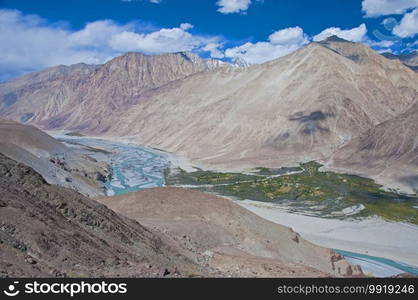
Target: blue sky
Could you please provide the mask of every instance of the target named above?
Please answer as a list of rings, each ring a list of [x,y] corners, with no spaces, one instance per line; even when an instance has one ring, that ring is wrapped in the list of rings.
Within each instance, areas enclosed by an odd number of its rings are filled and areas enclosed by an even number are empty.
[[[418,18],[418,0],[320,0],[314,1],[296,0],[61,0],[0,0],[0,80],[4,80],[32,71],[59,64],[70,64],[79,62],[102,63],[125,52],[136,51],[151,54],[181,51],[192,51],[203,56],[230,61],[238,58],[251,63],[260,63],[283,56],[311,42],[323,39],[333,34],[352,41],[365,43],[379,51],[410,51],[417,48]]]

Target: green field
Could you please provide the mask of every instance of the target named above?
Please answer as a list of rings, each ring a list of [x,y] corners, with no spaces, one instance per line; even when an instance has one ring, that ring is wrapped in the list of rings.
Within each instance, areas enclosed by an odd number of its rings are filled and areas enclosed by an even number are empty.
[[[300,172],[304,170],[300,167],[293,167],[273,168],[269,168],[259,167],[255,169],[255,173],[258,175],[270,176],[279,175],[284,175],[288,173]]]
[[[76,132],[71,132],[64,134],[68,136],[82,137],[85,136],[83,134]]]
[[[175,170],[176,174],[170,174],[166,173],[166,185],[204,185],[227,184],[231,184],[251,180],[251,181],[262,178],[264,178],[256,175],[249,175],[238,173],[226,173],[198,170],[194,172],[187,172],[181,169]]]
[[[383,190],[381,185],[376,184],[373,180],[353,175],[318,171],[322,165],[316,162],[309,162],[300,165],[300,169],[294,168],[285,172],[295,172],[301,169],[301,173],[276,176],[282,174],[276,170],[284,169],[273,169],[257,168],[254,172],[255,176],[237,173],[222,173],[200,170],[188,173],[183,170],[167,173],[166,179],[168,185],[193,185],[202,190],[240,199],[247,199],[266,202],[284,203],[291,211],[310,212],[320,216],[327,217],[344,218],[344,215],[335,214],[346,208],[363,205],[364,209],[357,213],[354,217],[364,217],[376,215],[388,220],[408,222],[418,224],[418,197],[411,195],[405,195]]]

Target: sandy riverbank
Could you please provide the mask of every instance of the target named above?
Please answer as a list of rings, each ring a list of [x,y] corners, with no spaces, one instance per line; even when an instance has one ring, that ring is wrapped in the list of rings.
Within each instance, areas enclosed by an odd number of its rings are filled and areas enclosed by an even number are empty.
[[[306,239],[314,243],[325,247],[344,250],[374,256],[386,258],[409,264],[413,266],[418,266],[418,226],[410,224],[392,222],[388,222],[379,218],[371,218],[359,221],[351,221],[331,219],[326,219],[290,213],[286,212],[277,205],[247,200],[235,202],[264,218],[276,223],[291,227]]]

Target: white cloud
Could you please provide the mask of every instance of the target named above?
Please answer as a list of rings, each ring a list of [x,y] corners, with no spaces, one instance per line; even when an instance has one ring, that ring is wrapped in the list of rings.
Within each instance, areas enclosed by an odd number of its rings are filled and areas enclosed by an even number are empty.
[[[418,7],[418,0],[363,0],[362,5],[362,9],[367,17],[377,17],[386,15],[397,14],[403,14],[409,9],[413,8]]]
[[[3,80],[7,76],[19,75],[21,72],[30,71],[53,65],[74,63],[84,61],[90,63],[97,63],[106,59],[105,53],[94,53],[92,50],[82,49],[75,51],[71,48],[69,38],[71,34],[67,30],[57,27],[47,26],[43,20],[37,16],[33,15],[22,16],[18,11],[0,10],[0,26],[1,30],[0,39],[0,79]]]
[[[393,50],[390,48],[381,48],[383,49],[378,49],[376,50],[377,52],[382,54],[383,53],[390,53],[394,54]]]
[[[252,1],[250,0],[219,0],[216,4],[220,7],[218,11],[224,14],[226,14],[244,12],[248,9]]]
[[[261,63],[284,56],[298,49],[309,42],[308,37],[304,34],[302,29],[298,27],[293,27],[280,30],[275,32],[269,36],[269,40],[266,42],[251,43],[249,42],[237,47],[226,49],[225,56],[234,59],[244,60],[246,62],[252,64],[257,63]]]
[[[418,34],[418,8],[411,12],[404,15],[402,19],[398,25],[394,27],[393,32],[395,34],[398,36],[403,38],[412,37]]]
[[[181,24],[180,25],[180,29],[187,31],[188,30],[193,28],[194,26],[192,24],[188,23],[183,23]]]
[[[396,43],[393,41],[388,40],[385,40],[381,41],[370,41],[369,44],[370,46],[384,48],[388,48],[394,45]]]
[[[103,63],[110,59],[127,51],[136,51],[148,54],[157,54],[181,51],[201,51],[207,46],[218,43],[220,39],[216,37],[205,37],[192,34],[187,31],[193,27],[190,23],[183,23],[179,27],[156,30],[149,32],[149,27],[146,34],[139,31],[145,27],[136,22],[121,25],[109,20],[96,21],[88,24],[79,31],[71,31],[60,25],[48,23],[37,15],[25,15],[16,10],[0,9],[0,80],[3,80],[23,74],[23,73],[61,64],[67,65],[82,62],[92,64],[98,64]],[[211,54],[220,55],[212,49]]]
[[[222,47],[222,44],[218,43],[210,43],[201,49],[204,51],[205,51],[209,52],[211,57],[214,58],[220,59],[225,57],[225,55],[222,50],[219,49]]]
[[[307,42],[307,39],[305,33],[304,35],[303,29],[298,26],[289,28],[277,31],[270,35],[269,38],[270,42],[275,45],[303,44]]]
[[[341,38],[349,41],[358,42],[365,42],[367,39],[367,28],[365,24],[361,24],[360,26],[352,29],[349,29],[345,30],[338,27],[334,27],[328,28],[324,30],[313,38],[314,41],[321,41],[331,36],[335,35]]]
[[[122,26],[118,25],[113,22],[109,20],[103,20],[89,23],[82,29],[78,31],[72,33],[68,31],[69,44],[74,47],[77,46],[86,46],[86,47],[94,45],[96,47],[107,46],[110,37],[120,34],[123,32],[130,31],[134,30],[134,25],[133,23]]]
[[[178,28],[163,29],[151,33],[145,34],[136,33],[131,31],[126,31],[113,35],[110,39],[109,44],[112,49],[122,52],[137,51],[149,54],[156,54],[172,52],[187,51],[191,51],[195,49],[203,47],[208,43],[212,41],[212,39],[205,38],[193,35],[182,28],[190,28],[188,26],[178,27]]]

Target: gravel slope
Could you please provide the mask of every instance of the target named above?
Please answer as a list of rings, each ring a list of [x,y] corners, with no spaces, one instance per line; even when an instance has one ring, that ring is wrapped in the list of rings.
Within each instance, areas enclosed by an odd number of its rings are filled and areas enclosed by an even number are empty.
[[[147,228],[136,222],[119,215],[100,204],[71,190],[47,184],[35,171],[0,154],[0,277],[98,277],[102,276],[111,277],[161,277],[169,271],[171,276],[176,272],[183,275],[192,274],[199,276],[205,274],[198,265],[189,260]]]
[[[240,276],[267,276],[271,277],[280,276],[302,277],[307,276],[350,276],[362,273],[328,249],[317,246],[306,241],[291,229],[271,222],[261,218],[229,200],[197,191],[178,188],[155,188],[120,196],[99,198],[97,200],[119,213],[157,230],[189,252],[188,256],[209,266],[231,274],[238,272]]]
[[[13,121],[3,120],[0,119],[0,153],[31,167],[39,173],[48,183],[68,187],[88,196],[96,196],[104,194],[104,182],[110,173],[108,165],[97,161],[88,156],[77,153],[72,150],[57,140],[33,126],[24,125]]]

